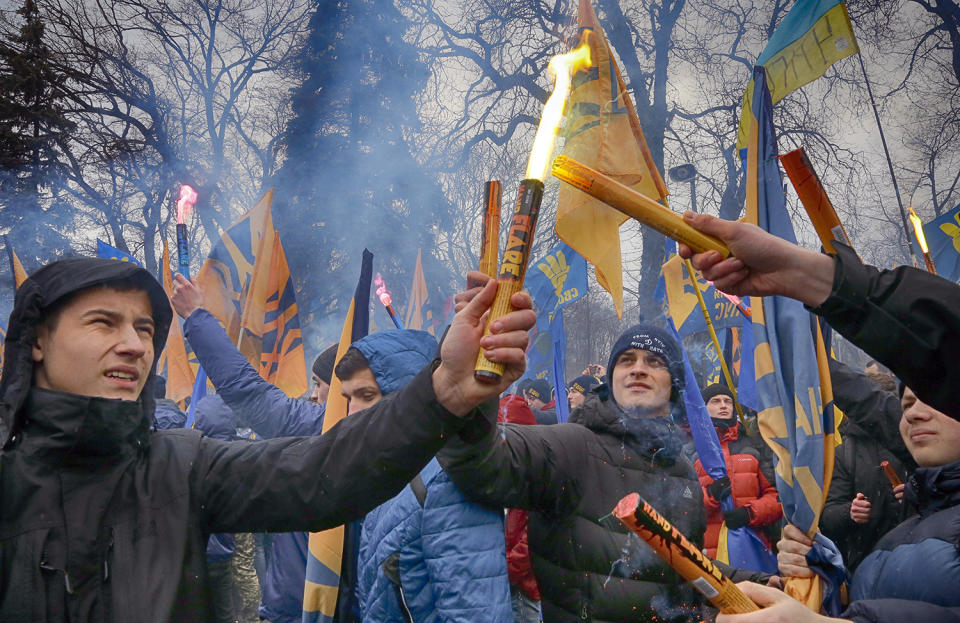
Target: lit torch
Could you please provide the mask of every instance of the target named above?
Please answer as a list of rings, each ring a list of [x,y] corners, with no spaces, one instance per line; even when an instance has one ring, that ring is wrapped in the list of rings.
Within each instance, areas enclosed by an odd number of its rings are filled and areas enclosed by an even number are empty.
[[[198,198],[198,193],[190,186],[185,184],[180,187],[179,198],[177,202],[177,223],[176,228],[178,256],[178,272],[186,278],[190,279],[190,264],[189,249],[187,237],[187,231],[185,222]]]
[[[528,262],[544,188],[543,180],[554,151],[556,136],[562,119],[572,83],[572,75],[581,68],[590,66],[590,51],[588,43],[589,30],[585,30],[578,47],[572,51],[555,57],[549,63],[548,70],[555,78],[554,90],[545,105],[528,161],[525,178],[520,185],[507,243],[501,263],[498,278],[499,285],[484,334],[490,334],[490,323],[513,310],[509,299],[522,288]],[[504,365],[488,361],[481,350],[475,368],[475,378],[479,381],[493,384],[499,382],[504,371]]]
[[[921,249],[926,265],[928,272],[933,274],[937,274],[932,258],[929,252],[922,226],[922,222],[915,212],[913,207],[909,206],[909,219],[912,225],[917,240]]]
[[[377,273],[377,276],[374,282],[377,286],[376,293],[379,299],[384,306],[387,312],[397,329],[402,329],[404,328],[392,305],[392,297],[386,288],[385,283],[380,273]]]

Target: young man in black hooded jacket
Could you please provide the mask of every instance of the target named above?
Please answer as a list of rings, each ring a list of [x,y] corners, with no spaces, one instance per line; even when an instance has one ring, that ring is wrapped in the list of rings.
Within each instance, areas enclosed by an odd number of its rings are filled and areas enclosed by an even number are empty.
[[[172,318],[169,302],[158,282],[148,272],[126,262],[96,259],[67,259],[42,267],[19,287],[8,327],[0,400],[0,620],[6,622],[123,622],[206,621],[210,614],[205,585],[204,550],[210,532],[321,530],[354,520],[400,491],[453,433],[469,437],[471,428],[485,423],[472,411],[481,401],[495,397],[522,374],[526,331],[535,323],[528,296],[515,294],[512,302],[518,310],[494,323],[492,336],[483,337],[482,315],[492,302],[496,287],[488,287],[454,318],[439,360],[424,369],[396,396],[346,419],[321,437],[276,439],[254,444],[219,442],[191,430],[151,431],[156,363]],[[507,365],[501,386],[481,386],[473,380],[473,364],[481,345],[488,357]]]
[[[663,328],[641,323],[624,332],[613,347],[608,367],[608,391],[593,393],[571,414],[570,423],[547,426],[521,426],[506,424],[474,444],[451,442],[437,457],[463,494],[485,503],[530,511],[528,534],[529,548],[542,600],[543,621],[550,623],[569,621],[619,622],[628,621],[686,622],[702,620],[700,597],[663,561],[616,522],[600,522],[624,496],[637,491],[677,528],[701,548],[706,524],[700,487],[695,471],[682,452],[684,436],[669,416],[678,402],[678,388],[683,387],[683,368],[681,347]]]

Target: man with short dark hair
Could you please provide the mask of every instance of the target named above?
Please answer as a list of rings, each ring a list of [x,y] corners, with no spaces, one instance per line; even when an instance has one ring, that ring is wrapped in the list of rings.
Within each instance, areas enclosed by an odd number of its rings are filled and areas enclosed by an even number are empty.
[[[363,622],[449,620],[512,623],[502,509],[485,507],[468,502],[434,459],[396,496],[367,514],[363,521],[357,563],[357,593]],[[400,390],[413,378],[414,372],[432,359],[437,341],[427,332],[404,330],[375,333],[354,342],[337,364],[334,372],[342,383],[342,394],[349,401],[348,414],[353,414]]]
[[[356,519],[401,489],[453,434],[484,422],[472,411],[480,402],[497,396],[522,374],[527,331],[535,322],[528,295],[513,295],[511,302],[519,310],[494,321],[491,334],[484,337],[482,317],[494,299],[497,286],[488,286],[455,316],[440,356],[391,399],[344,420],[321,437],[272,439],[256,444],[232,444],[206,438],[195,430],[150,431],[154,407],[152,380],[172,317],[166,293],[151,274],[132,264],[111,260],[84,258],[57,261],[40,269],[19,287],[8,326],[3,374],[0,384],[0,621],[141,621],[150,623],[208,620],[210,604],[205,594],[204,550],[209,533],[284,530],[323,530]],[[488,358],[506,365],[500,385],[482,386],[473,379],[473,367],[480,347]]]

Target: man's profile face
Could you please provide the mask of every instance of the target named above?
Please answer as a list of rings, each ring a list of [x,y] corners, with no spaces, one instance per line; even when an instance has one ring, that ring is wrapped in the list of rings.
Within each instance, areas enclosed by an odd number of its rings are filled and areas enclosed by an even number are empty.
[[[904,392],[901,402],[903,413],[899,426],[900,433],[908,450],[920,467],[936,467],[960,460],[960,422],[935,409],[919,400],[908,386]]]
[[[569,390],[567,394],[568,401],[571,409],[575,408],[583,404],[585,400],[585,395],[577,390]]]
[[[653,417],[670,415],[671,379],[667,362],[661,355],[648,351],[634,348],[626,351],[617,358],[611,377],[611,387],[615,400],[621,407],[640,410]]]
[[[706,405],[710,417],[718,419],[731,419],[734,414],[734,404],[731,397],[724,394],[719,394],[710,398]]]
[[[530,394],[529,392],[524,392],[524,398],[531,409],[542,409],[546,403]]]
[[[330,387],[329,384],[324,381],[314,373],[312,376],[313,388],[310,395],[310,401],[316,404],[322,404],[326,403]]]
[[[348,415],[365,409],[379,402],[382,397],[382,393],[371,369],[367,367],[357,372],[348,379],[341,381],[341,393],[348,401]]]
[[[153,339],[155,328],[150,300],[143,290],[120,291],[104,288],[94,288],[79,293],[61,309],[55,321],[37,327],[37,341],[33,348],[34,382],[37,387],[87,396],[137,400],[147,380],[154,357]]]

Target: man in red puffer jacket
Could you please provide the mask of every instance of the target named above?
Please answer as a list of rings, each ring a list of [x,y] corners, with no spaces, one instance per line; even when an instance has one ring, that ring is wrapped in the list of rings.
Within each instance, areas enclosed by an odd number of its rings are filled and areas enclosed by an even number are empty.
[[[765,530],[757,529],[775,524],[782,518],[782,509],[775,486],[771,453],[759,435],[748,436],[742,425],[737,421],[732,393],[725,385],[714,384],[704,390],[703,398],[720,441],[726,464],[727,477],[714,481],[705,471],[699,459],[694,463],[703,491],[708,523],[704,543],[707,554],[712,558],[716,557],[721,524],[725,521],[729,530],[749,525],[770,546],[771,542]],[[728,491],[732,493],[736,508],[728,511],[721,510],[720,501]]]
[[[508,509],[505,528],[507,564],[511,593],[511,600],[515,623],[538,623],[540,619],[540,592],[533,572],[528,543],[528,530],[529,516],[528,511],[521,509]],[[502,396],[499,407],[498,421],[527,425],[537,425],[534,414],[522,396],[510,394]]]

